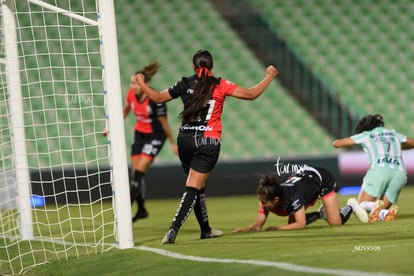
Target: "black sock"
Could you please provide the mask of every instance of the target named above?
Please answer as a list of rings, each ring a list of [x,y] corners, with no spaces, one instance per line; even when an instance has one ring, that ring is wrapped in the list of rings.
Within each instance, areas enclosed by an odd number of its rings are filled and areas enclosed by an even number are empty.
[[[341,219],[342,224],[345,224],[350,217],[353,211],[352,207],[349,205],[347,205],[345,206],[340,209],[340,213]]]
[[[138,211],[143,210],[145,209],[144,205],[145,191],[145,181],[144,177],[145,173],[137,170],[135,170],[134,173],[133,178],[131,182],[130,197],[131,195],[131,203],[135,200],[137,201],[138,207]]]
[[[142,196],[142,194],[140,194],[136,199],[137,205],[138,203],[138,208],[137,213],[140,212],[144,212],[146,211],[145,206],[145,200]]]
[[[184,192],[180,203],[173,220],[171,227],[177,233],[180,228],[184,223],[188,217],[191,213],[197,200],[198,195],[199,191],[198,189],[191,187],[186,187],[186,191]]]
[[[211,231],[209,224],[208,214],[206,205],[206,201],[205,188],[202,188],[199,192],[194,208],[194,211],[202,233],[207,233]]]
[[[315,212],[306,213],[306,225],[310,224],[319,219],[320,217],[320,213],[317,211],[313,211]]]

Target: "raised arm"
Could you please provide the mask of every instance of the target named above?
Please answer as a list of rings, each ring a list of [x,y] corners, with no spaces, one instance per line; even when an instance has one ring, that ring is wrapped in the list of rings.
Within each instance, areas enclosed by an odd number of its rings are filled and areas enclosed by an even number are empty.
[[[353,139],[349,137],[346,138],[338,139],[334,141],[333,140],[332,146],[336,148],[345,147],[347,147],[355,145],[355,143]]]
[[[140,73],[136,75],[136,80],[138,84],[147,96],[152,100],[157,103],[163,103],[168,101],[172,99],[171,95],[168,93],[168,89],[165,90],[160,92],[150,87],[145,83],[144,78],[144,74]]]
[[[407,137],[407,141],[403,143],[402,144],[402,149],[410,149],[414,148],[414,139],[413,139],[409,137]]]
[[[235,89],[232,95],[232,96],[240,99],[249,100],[254,100],[260,96],[265,90],[269,85],[273,79],[277,76],[278,72],[278,70],[273,66],[271,65],[267,67],[266,71],[266,75],[263,80],[254,86],[249,88],[242,87],[240,86]]]

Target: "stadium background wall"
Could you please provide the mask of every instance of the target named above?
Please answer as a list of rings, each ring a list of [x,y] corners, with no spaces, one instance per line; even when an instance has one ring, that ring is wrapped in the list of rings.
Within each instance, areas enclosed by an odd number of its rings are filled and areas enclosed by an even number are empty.
[[[236,161],[225,161],[219,162],[208,180],[207,187],[208,196],[250,195],[254,196],[259,178],[264,174],[273,174],[281,180],[286,176],[286,172],[305,164],[324,167],[331,171],[337,180],[338,188],[345,186],[359,186],[364,173],[340,174],[338,167],[338,158],[332,157],[302,159],[280,160]],[[45,196],[45,204],[54,202],[63,203],[92,202],[102,197],[111,195],[112,191],[111,184],[98,186],[97,183],[110,183],[110,175],[108,171],[103,172],[102,168],[93,174],[89,168],[87,175],[85,169],[58,171],[52,171],[48,170],[31,172],[32,195]],[[179,164],[160,165],[152,166],[146,176],[147,198],[175,198],[180,197],[183,191],[186,177]],[[408,179],[410,184],[410,178],[414,177],[413,173],[409,171]]]

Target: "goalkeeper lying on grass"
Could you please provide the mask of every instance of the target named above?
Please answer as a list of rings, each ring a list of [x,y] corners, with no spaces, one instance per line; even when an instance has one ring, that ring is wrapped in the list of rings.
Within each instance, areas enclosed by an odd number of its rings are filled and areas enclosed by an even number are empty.
[[[258,198],[260,202],[258,214],[255,223],[247,227],[238,228],[232,231],[233,233],[251,231],[257,231],[261,230],[270,212],[280,216],[288,216],[288,224],[279,226],[271,226],[266,229],[267,231],[284,230],[303,229],[308,224],[320,218],[325,218],[330,225],[342,225],[347,221],[353,212],[361,222],[367,223],[368,219],[368,215],[362,208],[355,199],[348,200],[347,205],[339,209],[339,205],[335,190],[336,183],[330,172],[325,169],[307,166],[304,167],[292,175],[283,183],[278,183],[275,176],[263,176],[260,181],[257,191]],[[319,197],[321,197],[323,204],[318,212],[313,212],[306,214],[306,210],[309,206],[313,206]]]

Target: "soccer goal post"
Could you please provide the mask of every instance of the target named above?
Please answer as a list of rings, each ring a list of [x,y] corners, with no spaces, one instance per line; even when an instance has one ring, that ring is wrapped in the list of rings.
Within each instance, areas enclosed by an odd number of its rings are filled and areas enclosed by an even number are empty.
[[[127,158],[125,143],[115,15],[113,0],[71,0],[67,1],[51,0],[5,0],[0,2],[1,16],[0,37],[0,272],[13,274],[26,272],[34,266],[51,261],[103,252],[115,248],[133,248],[133,241]],[[103,135],[104,129],[109,134]]]

